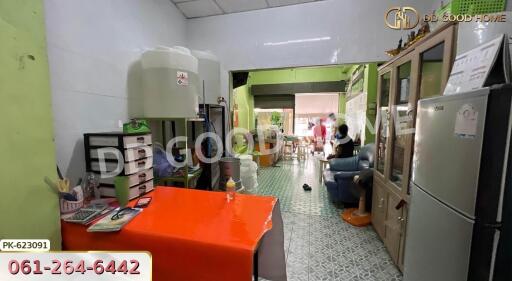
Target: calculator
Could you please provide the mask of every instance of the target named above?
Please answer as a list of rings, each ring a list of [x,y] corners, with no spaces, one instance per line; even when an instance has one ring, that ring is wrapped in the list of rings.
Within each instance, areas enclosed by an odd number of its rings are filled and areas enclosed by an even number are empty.
[[[98,215],[109,206],[101,204],[95,204],[97,205],[92,205],[81,209],[65,220],[65,221],[69,222],[82,223],[86,223]]]

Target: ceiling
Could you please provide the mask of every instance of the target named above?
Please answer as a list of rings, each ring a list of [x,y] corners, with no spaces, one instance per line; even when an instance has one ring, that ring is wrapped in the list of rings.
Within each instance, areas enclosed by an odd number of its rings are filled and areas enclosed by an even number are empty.
[[[178,9],[184,14],[186,18],[194,18],[203,17],[233,13],[277,7],[282,6],[292,5],[324,0],[170,0],[175,3]]]

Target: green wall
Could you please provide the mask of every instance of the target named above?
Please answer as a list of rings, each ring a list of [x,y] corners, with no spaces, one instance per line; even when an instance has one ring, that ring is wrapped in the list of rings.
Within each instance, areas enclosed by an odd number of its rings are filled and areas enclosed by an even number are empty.
[[[298,83],[309,82],[317,82],[336,81],[348,79],[350,74],[348,72],[352,66],[337,66],[335,67],[317,67],[297,68],[273,70],[256,71],[250,72],[248,83],[249,85],[266,84]]]
[[[253,96],[249,92],[249,85],[244,85],[233,90],[235,103],[237,104],[238,108],[238,113],[239,123],[238,127],[243,128],[250,130],[254,129],[255,122],[254,121],[254,100]]]
[[[299,83],[312,82],[322,82],[346,80],[350,78],[351,65],[346,65],[342,66],[308,67],[272,70],[250,71],[247,85],[234,89],[233,92],[234,101],[238,105],[239,127],[245,128],[250,130],[255,128],[254,103],[254,98],[250,93],[251,85],[270,84]],[[345,113],[345,95],[340,95],[339,113]]]
[[[51,239],[52,249],[61,249],[59,210],[58,198],[43,182],[44,177],[56,178],[56,167],[49,75],[45,38],[43,7],[42,0],[1,0],[0,5],[0,95],[2,99],[0,110],[3,121],[0,143],[2,159],[0,166],[2,173],[0,180],[0,238],[30,238]]]
[[[338,113],[344,115],[346,112],[346,95],[345,93],[341,93],[339,96],[339,108]]]

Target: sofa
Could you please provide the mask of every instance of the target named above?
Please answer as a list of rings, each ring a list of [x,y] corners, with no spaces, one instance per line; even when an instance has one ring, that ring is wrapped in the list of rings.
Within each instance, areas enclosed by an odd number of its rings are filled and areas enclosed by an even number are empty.
[[[373,168],[374,160],[375,144],[368,144],[361,148],[357,155],[349,158],[336,158],[329,160],[329,168],[324,171],[323,176],[324,182],[328,192],[330,200],[334,203],[339,204],[357,204],[359,200],[359,193],[355,184],[353,181],[354,176],[358,175],[363,170]]]

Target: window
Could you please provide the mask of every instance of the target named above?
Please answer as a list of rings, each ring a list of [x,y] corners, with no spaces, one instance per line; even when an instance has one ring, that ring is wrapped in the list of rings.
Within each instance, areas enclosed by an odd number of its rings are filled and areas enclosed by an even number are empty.
[[[313,94],[295,94],[295,135],[300,136],[308,136],[312,135],[311,127],[310,123],[315,124],[315,121],[321,118],[326,118],[331,113],[338,113],[339,101],[339,93],[317,93]],[[329,134],[332,130],[329,123],[325,123]]]

